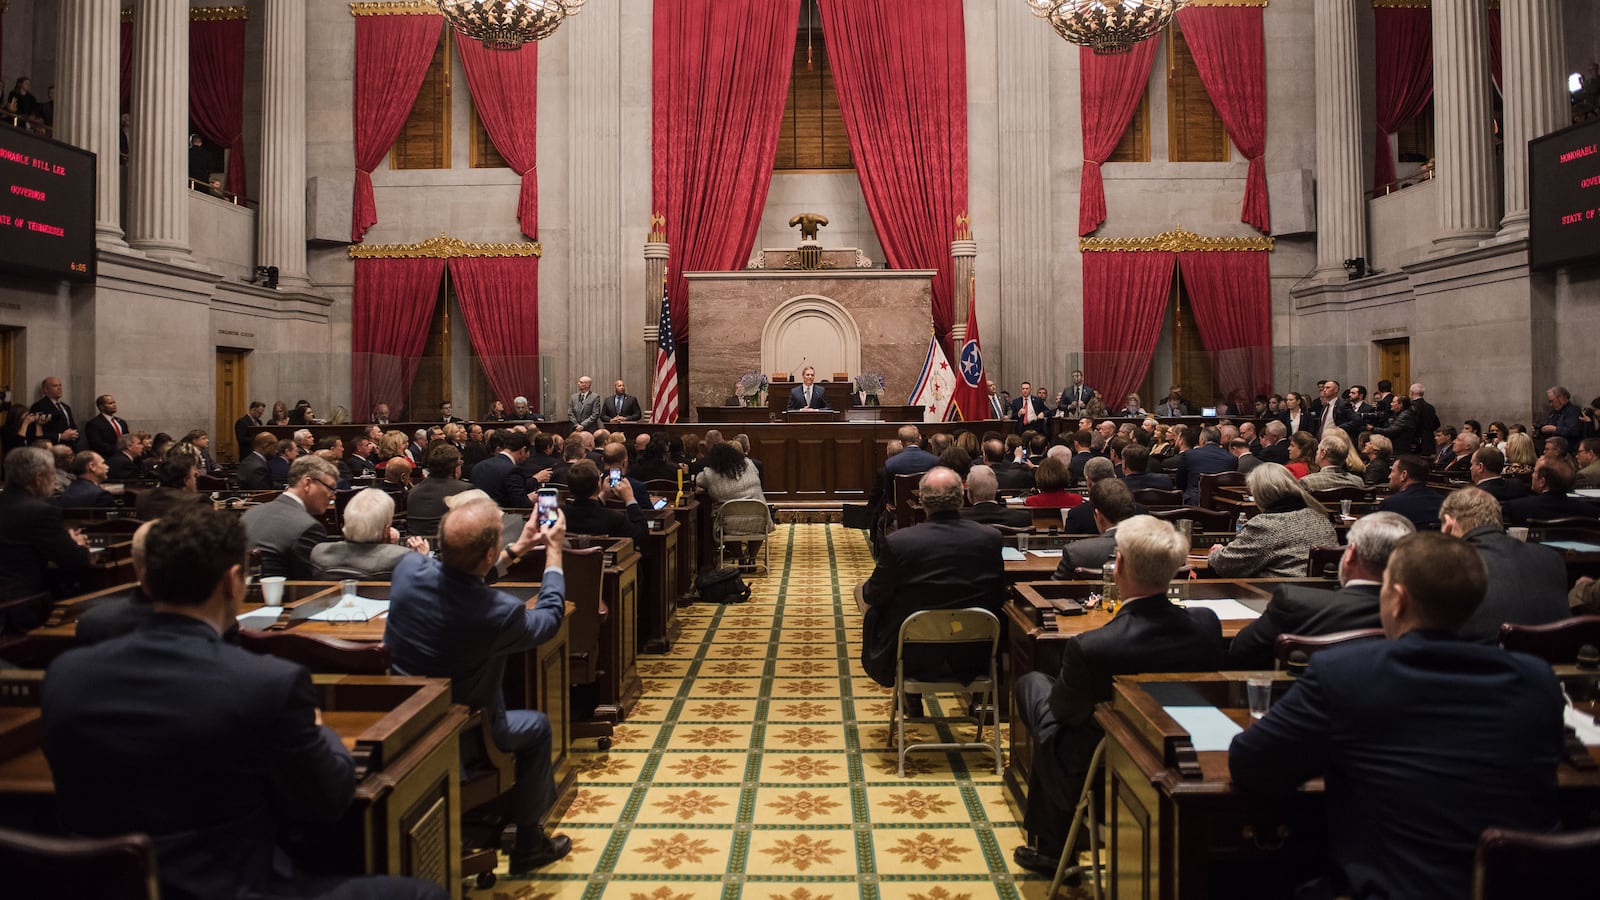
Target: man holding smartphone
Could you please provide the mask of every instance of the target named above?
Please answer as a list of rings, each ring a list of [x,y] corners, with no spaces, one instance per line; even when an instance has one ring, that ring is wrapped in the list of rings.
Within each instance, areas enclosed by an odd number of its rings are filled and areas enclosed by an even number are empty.
[[[645,517],[629,478],[621,477],[615,487],[608,486],[609,475],[604,475],[592,461],[585,459],[573,463],[568,470],[568,485],[573,496],[566,513],[568,531],[573,534],[600,535],[632,538],[641,549],[648,530]],[[610,509],[603,505],[605,500],[620,500],[626,505],[624,510]]]
[[[41,398],[29,410],[42,417],[39,422],[43,437],[56,444],[76,445],[79,435],[71,407],[62,400],[63,384],[59,378],[51,376],[41,382]]]

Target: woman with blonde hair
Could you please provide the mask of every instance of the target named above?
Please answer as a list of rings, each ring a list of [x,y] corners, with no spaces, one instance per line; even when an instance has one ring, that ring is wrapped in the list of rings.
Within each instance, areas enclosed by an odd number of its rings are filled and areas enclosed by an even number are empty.
[[[1387,484],[1392,466],[1393,454],[1393,445],[1390,438],[1381,434],[1371,433],[1363,445],[1362,451],[1368,462],[1363,476],[1367,485]]]
[[[1260,512],[1248,521],[1230,543],[1214,545],[1208,557],[1213,576],[1228,578],[1275,577],[1297,577],[1305,575],[1310,548],[1314,546],[1337,546],[1338,538],[1326,509],[1302,487],[1286,467],[1275,463],[1261,463],[1248,474],[1246,484]]]
[[[1527,433],[1514,432],[1507,437],[1505,454],[1506,462],[1502,475],[1530,475],[1538,458],[1531,438]]]

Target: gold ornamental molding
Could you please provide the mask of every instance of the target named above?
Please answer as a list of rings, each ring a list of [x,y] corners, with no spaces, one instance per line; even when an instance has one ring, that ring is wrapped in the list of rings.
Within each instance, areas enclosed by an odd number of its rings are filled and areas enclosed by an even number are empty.
[[[1372,8],[1405,9],[1431,9],[1431,0],[1372,0]]]
[[[190,10],[190,16],[191,22],[225,21],[236,20],[247,20],[249,17],[247,8],[243,6],[224,6],[222,7],[195,7]]]
[[[968,241],[973,240],[973,234],[971,228],[971,219],[969,214],[965,210],[955,216],[955,230],[953,240]]]
[[[1270,4],[1267,0],[1190,0],[1186,5],[1192,7],[1266,7]]]
[[[666,218],[664,214],[658,211],[651,214],[650,219],[650,228],[647,240],[652,243],[663,243],[667,241],[666,230]]]
[[[1271,251],[1275,245],[1272,237],[1214,237],[1204,236],[1179,228],[1150,237],[1126,238],[1080,237],[1080,252],[1140,252],[1157,251],[1174,252],[1197,251]]]
[[[353,2],[349,4],[351,15],[356,16],[421,15],[443,16],[437,4],[430,2],[402,2],[402,0],[385,0],[385,2]]]
[[[348,256],[353,259],[385,259],[418,258],[447,259],[466,257],[542,257],[542,244],[538,242],[526,243],[472,243],[442,234],[419,243],[407,244],[372,245],[353,244],[348,249]]]

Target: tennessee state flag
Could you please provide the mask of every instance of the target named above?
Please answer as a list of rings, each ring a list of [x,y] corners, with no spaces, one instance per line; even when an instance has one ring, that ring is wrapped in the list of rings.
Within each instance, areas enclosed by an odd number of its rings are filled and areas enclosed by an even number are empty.
[[[982,420],[986,418],[989,405],[986,380],[980,344],[976,313],[975,277],[970,281],[969,310],[964,341],[959,348],[956,381],[952,406],[956,417],[964,421]]]

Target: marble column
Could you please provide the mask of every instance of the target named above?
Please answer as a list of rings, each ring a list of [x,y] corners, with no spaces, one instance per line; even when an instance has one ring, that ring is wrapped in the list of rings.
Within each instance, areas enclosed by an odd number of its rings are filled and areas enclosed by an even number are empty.
[[[162,0],[138,0],[134,16],[134,64],[131,113],[130,182],[127,237],[130,245],[158,259],[186,260],[190,257],[187,170],[188,132],[189,4]]]
[[[626,89],[621,77],[621,3],[586,5],[581,16],[563,24],[559,34],[566,43],[567,72],[565,81],[570,119],[567,142],[570,237],[568,310],[573,337],[571,359],[584,359],[603,384],[614,378],[633,378],[625,357],[635,352],[616,323],[633,321],[621,307],[628,292],[623,281],[624,231],[621,214],[623,176],[621,134],[622,96]],[[644,322],[653,324],[659,312],[660,270],[656,270],[655,307],[647,310]],[[639,377],[645,382],[653,381],[654,363],[652,340],[648,363]],[[648,387],[638,393],[648,396]]]
[[[1316,127],[1317,265],[1312,277],[1325,282],[1348,280],[1343,260],[1368,256],[1360,89],[1358,18],[1355,5],[1347,0],[1316,0],[1314,15],[1314,54]]]
[[[950,245],[953,265],[953,278],[954,312],[952,334],[953,341],[958,351],[966,336],[968,316],[971,305],[972,278],[977,250],[977,243],[969,237],[952,241]]]
[[[1058,383],[1068,358],[1081,348],[1082,321],[1081,302],[1070,298],[1072,291],[1057,291],[1052,275],[1059,257],[1052,251],[1055,145],[1052,98],[1070,97],[1071,123],[1062,123],[1061,140],[1080,156],[1077,87],[1051,75],[1077,66],[1078,52],[1067,50],[1053,30],[1033,15],[1023,3],[1004,0],[995,9],[996,47],[1005,49],[995,55],[995,105],[998,121],[995,151],[998,213],[984,284],[978,294],[999,328],[983,334],[987,378],[1008,385],[1026,377]],[[974,156],[971,203],[978,207],[979,178]],[[1076,203],[1074,199],[1072,223],[1076,226]],[[964,320],[966,309],[957,310]]]
[[[97,154],[97,192],[95,214],[97,242],[103,246],[125,246],[120,210],[120,150],[119,135],[120,19],[118,6],[96,0],[62,0],[58,19],[56,138]]]
[[[306,55],[305,0],[274,0],[264,6],[264,35],[262,91],[262,149],[258,227],[257,265],[278,267],[280,288],[292,290],[308,288],[305,224]]]
[[[660,307],[662,297],[663,281],[671,251],[667,243],[658,239],[665,236],[652,231],[651,238],[644,246],[645,273],[644,284],[644,320],[643,337],[646,377],[654,390],[655,359],[658,347]],[[687,396],[682,389],[684,374],[680,366],[680,421],[688,421],[689,415],[682,401]],[[654,395],[649,398],[654,421]]]
[[[1495,161],[1493,153],[1490,93],[1492,89],[1487,48],[1487,12],[1485,4],[1459,1],[1433,5],[1432,16],[1436,176],[1440,232],[1433,242],[1440,252],[1451,252],[1476,246],[1496,232]]]
[[[1562,62],[1565,44],[1563,13],[1560,0],[1508,0],[1502,3],[1502,80],[1504,103],[1504,211],[1499,236],[1510,240],[1527,236],[1529,217],[1527,185],[1527,142],[1567,125],[1569,108]]]

